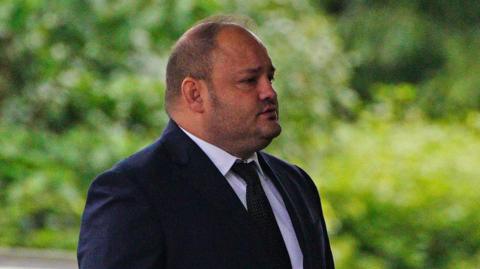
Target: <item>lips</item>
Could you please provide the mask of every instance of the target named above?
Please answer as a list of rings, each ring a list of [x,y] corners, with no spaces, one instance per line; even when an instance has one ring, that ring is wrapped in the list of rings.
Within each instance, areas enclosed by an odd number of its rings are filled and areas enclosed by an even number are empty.
[[[274,119],[274,120],[278,119],[278,115],[276,107],[266,107],[263,111],[258,114],[260,115],[264,115],[268,117],[270,119]]]
[[[262,114],[267,113],[276,112],[276,107],[272,106],[267,106],[269,107],[265,107],[260,113],[257,114]]]

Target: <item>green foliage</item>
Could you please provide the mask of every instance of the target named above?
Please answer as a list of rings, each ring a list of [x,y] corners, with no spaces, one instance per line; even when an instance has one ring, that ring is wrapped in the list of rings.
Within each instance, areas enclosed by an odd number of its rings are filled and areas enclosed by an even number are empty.
[[[377,118],[367,113],[361,121],[353,125],[340,122],[331,138],[321,141],[324,153],[314,166],[322,195],[328,198],[326,203],[328,225],[334,235],[334,244],[340,268],[459,268],[457,262],[462,261],[462,268],[476,268],[480,258],[480,234],[478,228],[480,224],[479,204],[480,198],[477,188],[480,172],[476,165],[480,160],[480,135],[478,127],[469,127],[458,124],[433,124],[417,120],[394,124]]]
[[[95,174],[109,166],[115,161],[144,145],[138,137],[128,135],[125,129],[120,126],[112,126],[93,133],[88,129],[72,129],[60,136],[42,131],[33,131],[28,128],[2,124],[0,128],[0,200],[0,227],[0,244],[5,245],[38,247],[75,248],[77,239],[79,222],[84,204],[85,192],[91,180]]]
[[[234,13],[248,16],[256,22],[255,30],[268,48],[277,71],[274,84],[279,95],[283,134],[270,145],[270,151],[306,168],[315,179],[321,191],[338,268],[476,268],[480,262],[480,244],[477,182],[480,177],[480,112],[480,62],[479,1],[468,0],[459,6],[452,1],[307,1],[267,1],[187,0],[121,1],[73,0],[63,1],[5,0],[0,2],[0,245],[74,249],[87,188],[94,176],[155,139],[168,120],[163,110],[164,70],[170,48],[177,38],[197,20],[217,13]]]
[[[366,103],[374,99],[374,87],[379,82],[388,84],[409,83],[416,84],[416,103],[430,118],[464,118],[470,110],[478,110],[480,106],[480,80],[474,73],[479,69],[480,33],[478,15],[480,11],[479,1],[465,1],[460,4],[450,1],[434,1],[420,0],[418,1],[352,1],[347,4],[337,6],[330,4],[331,10],[337,12],[339,32],[345,41],[347,53],[351,55],[351,60],[354,70],[352,80],[353,87]]]

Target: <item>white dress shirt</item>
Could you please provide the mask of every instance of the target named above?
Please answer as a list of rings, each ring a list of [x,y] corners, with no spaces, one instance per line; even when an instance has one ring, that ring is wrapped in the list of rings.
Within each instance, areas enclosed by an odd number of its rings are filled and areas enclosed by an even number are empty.
[[[251,157],[242,161],[251,162],[255,162],[260,181],[266,195],[271,206],[276,220],[285,243],[293,269],[303,269],[303,255],[298,242],[294,228],[283,200],[273,183],[268,176],[264,174],[258,160],[257,154],[255,152]],[[247,209],[246,196],[246,182],[232,171],[231,168],[236,161],[240,159],[230,154],[222,149],[203,140],[195,136],[182,128],[181,128],[204,152],[214,164],[230,185],[242,203]]]

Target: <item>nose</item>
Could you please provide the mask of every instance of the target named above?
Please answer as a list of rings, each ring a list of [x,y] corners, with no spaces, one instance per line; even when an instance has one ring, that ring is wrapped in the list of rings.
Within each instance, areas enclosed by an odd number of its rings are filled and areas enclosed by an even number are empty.
[[[273,87],[272,83],[269,78],[265,78],[261,80],[259,92],[259,99],[263,101],[264,100],[276,100],[277,95],[275,90]]]

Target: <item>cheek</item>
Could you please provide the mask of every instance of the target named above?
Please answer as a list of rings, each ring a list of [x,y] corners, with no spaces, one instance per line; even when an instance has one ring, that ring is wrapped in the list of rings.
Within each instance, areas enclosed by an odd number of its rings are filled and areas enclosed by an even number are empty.
[[[253,120],[249,113],[245,109],[245,107],[238,103],[234,103],[229,106],[224,106],[218,111],[223,121],[231,127],[229,128],[245,130],[247,126],[252,125]]]
[[[240,117],[246,120],[255,118],[256,114],[257,114],[258,110],[256,106],[250,102],[238,102],[238,101],[233,104],[231,111],[232,114],[236,115],[236,117]]]
[[[235,88],[231,91],[237,91],[237,94],[225,95],[221,96],[217,96],[216,104],[217,112],[222,114],[223,118],[229,121],[239,125],[243,125],[250,124],[255,121],[257,113],[262,109],[258,104],[257,98],[252,92],[244,91],[242,93],[242,89]]]

